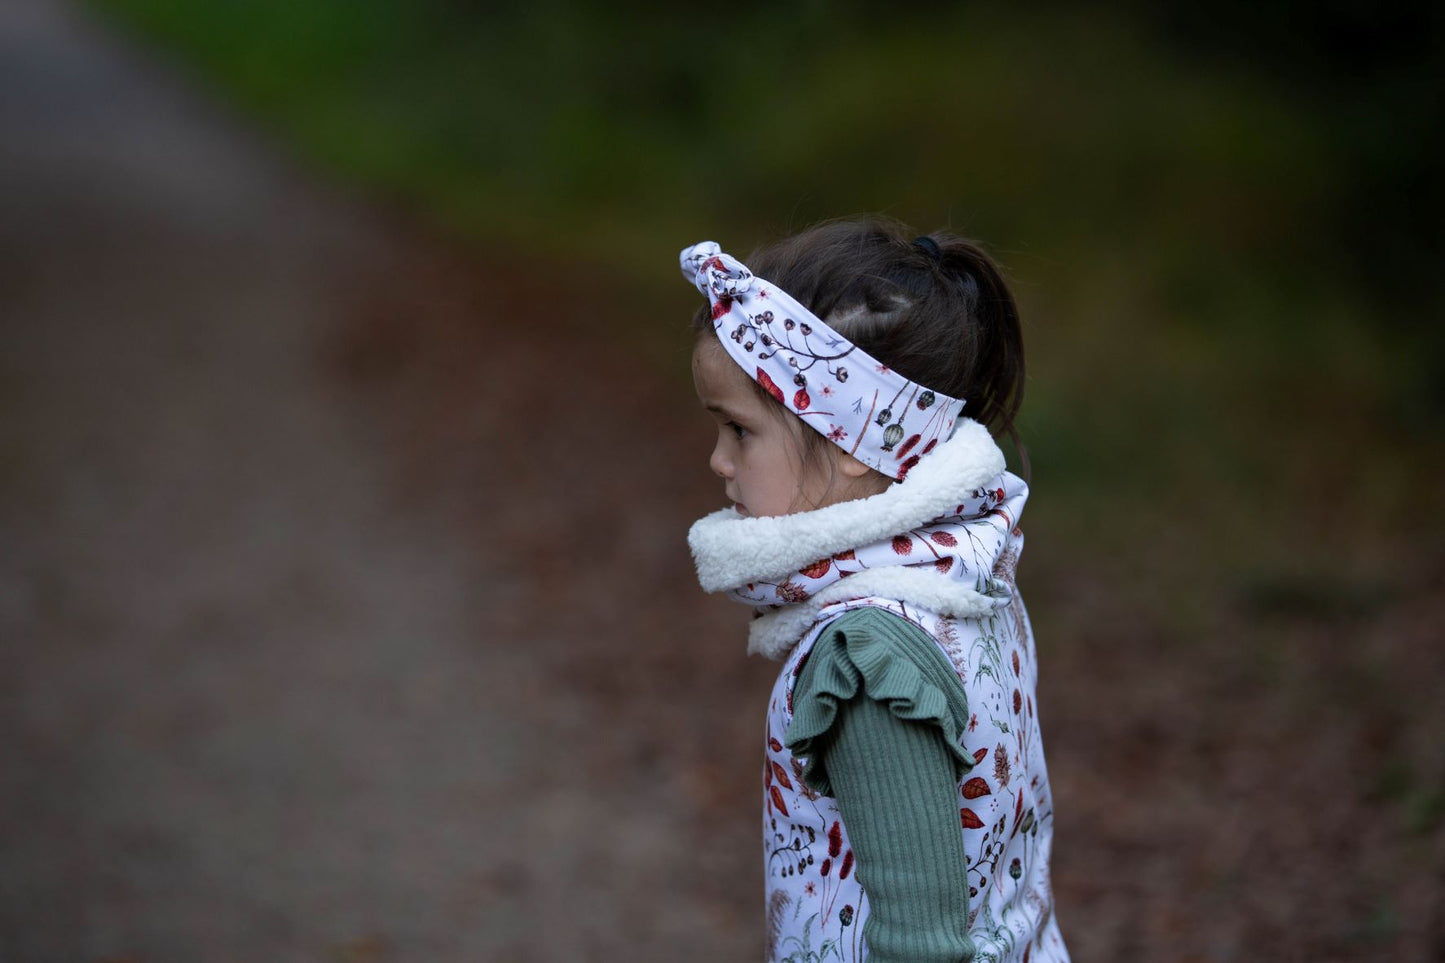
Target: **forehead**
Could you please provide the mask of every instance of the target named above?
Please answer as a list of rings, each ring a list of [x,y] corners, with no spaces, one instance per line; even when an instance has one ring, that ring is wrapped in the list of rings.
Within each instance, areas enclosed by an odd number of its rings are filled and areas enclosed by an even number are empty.
[[[714,400],[755,400],[751,381],[712,336],[708,335],[699,340],[694,349],[692,359],[692,371],[699,396],[705,401]]]

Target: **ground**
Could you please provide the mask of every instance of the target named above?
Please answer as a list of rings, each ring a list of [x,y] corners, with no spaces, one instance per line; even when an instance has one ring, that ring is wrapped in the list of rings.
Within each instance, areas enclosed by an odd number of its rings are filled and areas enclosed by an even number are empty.
[[[58,2],[16,0],[0,14],[0,319],[0,745],[0,960],[733,960],[758,958],[762,940],[758,770],[762,707],[774,666],[742,654],[746,612],[698,592],[681,535],[722,493],[707,472],[708,422],[658,356],[686,367],[686,343],[631,353],[608,327],[628,319],[602,306],[628,293],[604,273],[456,245],[309,176],[183,80]],[[1034,529],[1020,575],[1041,630],[1042,710],[1058,804],[1055,878],[1062,928],[1080,960],[1425,959],[1445,955],[1439,684],[1442,554],[1434,540],[1392,545],[1414,575],[1359,605],[1214,609],[1204,614],[1224,639],[1272,619],[1269,651],[1180,647],[1131,603],[1149,580],[1123,563],[1101,566]]]

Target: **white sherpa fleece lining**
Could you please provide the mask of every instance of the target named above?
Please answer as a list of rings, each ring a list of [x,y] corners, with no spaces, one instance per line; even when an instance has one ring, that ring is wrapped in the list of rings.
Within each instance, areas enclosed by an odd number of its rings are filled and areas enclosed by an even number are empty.
[[[835,553],[915,528],[953,510],[968,494],[996,477],[1005,467],[1005,457],[984,426],[969,419],[960,420],[952,436],[917,464],[907,477],[875,496],[843,502],[813,511],[773,517],[744,517],[732,508],[721,509],[695,522],[688,535],[701,586],[708,592],[726,591],[754,581],[777,579]],[[858,590],[850,583],[847,594],[855,598]],[[864,572],[843,581],[854,584]],[[826,598],[831,587],[816,598]]]

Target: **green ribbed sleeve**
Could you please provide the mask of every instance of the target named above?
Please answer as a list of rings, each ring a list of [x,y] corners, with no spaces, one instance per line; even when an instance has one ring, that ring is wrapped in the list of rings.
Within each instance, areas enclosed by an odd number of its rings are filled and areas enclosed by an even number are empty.
[[[871,608],[852,611],[836,621],[814,646],[794,688],[794,716],[785,738],[794,754],[809,756],[804,778],[814,788],[836,798],[857,859],[858,878],[868,895],[870,911],[864,930],[872,963],[971,961],[975,951],[967,933],[968,883],[965,852],[958,822],[958,780],[973,764],[957,740],[968,719],[967,698],[955,673],[935,644],[912,624],[886,611]]]

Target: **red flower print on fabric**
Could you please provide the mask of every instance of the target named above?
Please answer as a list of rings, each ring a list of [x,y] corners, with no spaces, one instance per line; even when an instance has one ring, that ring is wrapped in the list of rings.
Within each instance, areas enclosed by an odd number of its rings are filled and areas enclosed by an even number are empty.
[[[785,404],[784,394],[782,390],[763,369],[759,367],[756,371],[756,379],[759,385],[779,404]]]
[[[831,566],[832,562],[831,557],[822,559],[800,569],[800,574],[811,579],[815,579],[820,578],[827,573]]]

